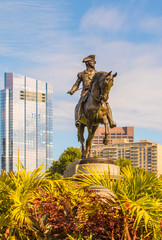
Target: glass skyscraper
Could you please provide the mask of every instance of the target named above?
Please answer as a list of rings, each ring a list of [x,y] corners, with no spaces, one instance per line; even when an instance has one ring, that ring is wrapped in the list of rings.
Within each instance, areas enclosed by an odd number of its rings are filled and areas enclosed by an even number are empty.
[[[46,168],[48,168],[53,160],[53,87],[49,84],[38,80],[12,73],[5,73],[4,88],[0,93],[1,115],[1,145],[0,168],[6,170],[7,172],[12,171],[16,171],[17,169],[16,165],[18,161],[18,151],[19,153],[19,159],[27,171],[32,171],[38,167],[43,163],[46,164]]]

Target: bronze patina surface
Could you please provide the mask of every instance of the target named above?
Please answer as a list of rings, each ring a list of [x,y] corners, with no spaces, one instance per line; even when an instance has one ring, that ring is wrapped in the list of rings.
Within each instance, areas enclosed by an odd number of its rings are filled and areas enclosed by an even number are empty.
[[[78,73],[77,78],[77,80],[73,86],[69,92],[68,90],[68,94],[73,95],[75,91],[77,91],[82,81],[83,88],[82,86],[82,89],[81,96],[77,105],[76,104],[75,113],[75,124],[77,128],[80,124],[80,121],[82,108],[82,104],[85,98],[86,93],[88,92],[90,87],[91,81],[94,75],[97,71],[95,69],[95,55],[91,55],[87,57],[86,56],[83,60],[83,64],[84,62],[86,66],[86,70]]]
[[[78,130],[78,139],[81,143],[82,147],[82,158],[92,158],[92,140],[97,129],[100,123],[105,125],[105,134],[103,142],[106,146],[108,143],[108,123],[111,128],[116,127],[116,123],[113,121],[111,109],[107,101],[109,97],[110,90],[113,85],[114,79],[117,75],[117,73],[113,74],[110,72],[102,72],[104,71],[97,72],[95,69],[95,55],[91,55],[83,59],[83,61],[86,65],[86,70],[82,72],[78,73],[78,78],[76,82],[68,93],[72,95],[79,88],[81,81],[83,85],[81,96],[79,101],[75,109],[75,124]],[[85,146],[84,133],[85,127],[87,127],[88,133],[88,137],[86,141],[86,149]]]

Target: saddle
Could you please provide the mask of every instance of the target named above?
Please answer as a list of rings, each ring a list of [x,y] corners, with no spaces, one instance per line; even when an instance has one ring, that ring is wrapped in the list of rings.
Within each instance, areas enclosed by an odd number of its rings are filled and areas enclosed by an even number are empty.
[[[82,98],[82,102],[85,103],[87,99],[90,95],[90,92],[87,92]]]

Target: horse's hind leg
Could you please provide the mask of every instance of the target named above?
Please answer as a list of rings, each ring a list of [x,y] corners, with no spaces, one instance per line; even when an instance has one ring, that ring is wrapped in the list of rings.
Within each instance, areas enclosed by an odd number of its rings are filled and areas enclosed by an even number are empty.
[[[92,150],[92,144],[93,138],[98,127],[98,125],[96,126],[92,126],[91,138],[89,148],[89,157],[93,157]]]
[[[103,140],[103,144],[106,145],[107,145],[109,141],[108,138],[108,120],[107,116],[104,116],[103,120],[105,127],[105,136]]]
[[[96,130],[98,126],[99,125],[95,126],[87,126],[88,130],[88,137],[86,143],[86,157],[93,157],[92,152],[92,141]]]
[[[85,145],[84,133],[85,125],[83,125],[82,122],[78,128],[78,141],[80,141],[81,142],[82,158],[85,157],[85,150],[84,143]]]
[[[91,136],[91,130],[92,132],[91,126],[87,124],[88,136],[87,140],[86,141],[86,159],[88,157],[89,153],[90,142]]]

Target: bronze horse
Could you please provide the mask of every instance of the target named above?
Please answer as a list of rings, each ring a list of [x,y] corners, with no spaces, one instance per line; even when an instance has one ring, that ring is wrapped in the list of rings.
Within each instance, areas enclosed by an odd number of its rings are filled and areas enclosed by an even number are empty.
[[[82,147],[82,157],[86,158],[88,157],[92,157],[92,141],[95,133],[100,123],[105,125],[105,135],[103,140],[103,144],[107,145],[108,143],[108,127],[109,119],[108,114],[107,101],[109,97],[109,93],[111,88],[113,85],[114,77],[116,77],[118,73],[116,73],[112,75],[111,72],[107,73],[108,72],[98,72],[93,76],[92,81],[91,89],[90,91],[86,97],[86,99],[83,103],[82,108],[82,114],[80,122],[81,122],[80,126],[78,128],[78,139],[81,143]],[[86,150],[84,144],[85,143],[84,134],[85,127],[87,127],[88,133],[88,137],[86,141]]]

